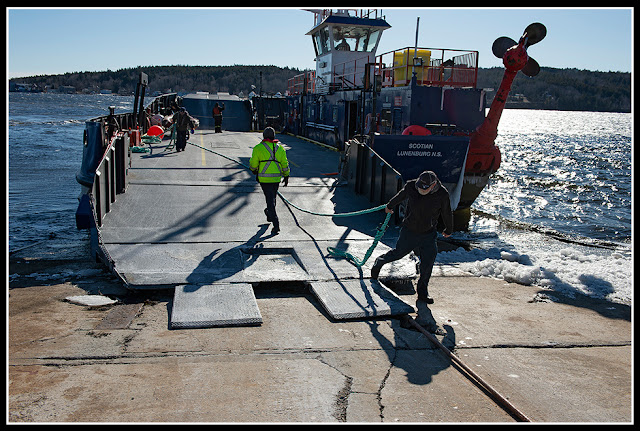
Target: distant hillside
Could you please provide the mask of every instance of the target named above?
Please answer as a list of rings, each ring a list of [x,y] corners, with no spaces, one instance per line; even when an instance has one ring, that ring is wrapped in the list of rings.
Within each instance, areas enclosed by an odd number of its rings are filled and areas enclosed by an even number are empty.
[[[246,97],[252,90],[252,84],[257,94],[262,87],[263,94],[285,93],[288,79],[303,72],[301,70],[271,66],[245,66],[241,65],[225,66],[179,66],[160,66],[140,67],[101,72],[80,72],[12,79],[11,81],[17,83],[35,84],[40,88],[56,89],[73,87],[75,92],[96,93],[105,90],[118,94],[128,95],[134,93],[140,72],[146,73],[149,78],[146,94],[175,92],[182,93],[201,91],[207,91],[211,93],[224,92],[237,95],[243,93]]]
[[[541,109],[576,111],[618,112],[631,112],[631,74],[619,72],[597,72],[574,69],[559,69],[542,67],[540,73],[536,77],[530,78],[520,73],[514,79],[507,108],[516,108]],[[498,89],[504,73],[504,68],[480,69],[478,75],[478,87]],[[492,99],[495,93],[490,92],[487,99]]]
[[[97,93],[106,89],[118,94],[130,94],[134,92],[140,71],[149,75],[148,95],[158,92],[176,92],[183,93],[199,91],[220,92],[248,95],[254,85],[256,93],[260,91],[264,94],[284,93],[287,87],[287,79],[300,74],[302,70],[272,66],[256,66],[234,65],[230,66],[162,66],[140,67],[101,72],[77,72],[58,75],[37,76],[11,79],[11,83],[22,83],[52,90],[75,92]],[[619,72],[596,72],[573,69],[557,69],[543,67],[539,75],[531,79],[519,73],[514,81],[507,107],[518,108],[614,112],[631,112],[631,74]],[[478,87],[495,90],[487,93],[490,102],[500,84],[505,69],[497,68],[480,69],[478,75]]]

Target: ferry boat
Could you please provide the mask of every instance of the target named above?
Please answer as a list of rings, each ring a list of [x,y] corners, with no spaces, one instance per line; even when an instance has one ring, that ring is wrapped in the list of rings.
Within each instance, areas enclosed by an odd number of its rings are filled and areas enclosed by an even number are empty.
[[[502,57],[507,68],[503,82],[485,119],[483,90],[476,88],[478,52],[407,48],[376,56],[381,33],[390,25],[370,11],[353,17],[347,12],[314,11],[316,24],[310,32],[317,51],[317,71],[293,79],[288,96],[277,98],[255,97],[249,100],[199,93],[178,98],[176,94],[158,95],[145,109],[144,97],[149,77],[141,72],[131,113],[117,114],[112,106],[108,115],[86,121],[82,165],[76,177],[83,189],[76,215],[77,227],[90,231],[91,255],[102,262],[130,289],[174,289],[171,328],[259,324],[262,320],[252,288],[263,283],[294,282],[306,285],[335,320],[410,313],[414,309],[376,280],[364,278],[376,256],[391,249],[370,235],[380,216],[368,210],[366,200],[376,201],[375,213],[410,179],[429,169],[435,171],[448,189],[456,212],[467,209],[500,163],[500,153],[494,144],[498,120],[512,80],[520,69],[533,76],[540,67],[526,55],[526,47],[541,39],[541,26],[531,25],[519,43],[504,37],[494,43],[494,53]],[[286,139],[294,169],[286,193],[292,200],[280,214],[281,232],[265,236],[264,197],[252,174],[243,162],[263,134],[254,132],[271,122],[298,136]],[[183,109],[200,121],[187,151],[176,152],[172,141],[152,133],[151,119]],[[415,262],[408,257],[380,275],[390,281],[416,278]],[[370,256],[357,265],[323,253],[339,246],[342,252]],[[326,174],[341,163],[340,175],[353,188],[328,186]],[[211,108],[222,101],[226,118],[220,131],[212,120]],[[340,151],[339,155],[307,142],[309,138]],[[337,215],[351,217],[347,222],[332,220]]]
[[[478,51],[469,50],[417,47],[419,17],[417,23],[415,45],[377,55],[377,49],[384,31],[391,27],[379,10],[310,10],[314,15],[314,25],[307,34],[312,37],[317,69],[297,76],[288,81],[285,130],[326,144],[344,153],[343,175],[357,192],[369,194],[372,202],[385,203],[405,181],[415,178],[425,170],[434,171],[449,191],[457,229],[466,229],[472,204],[501,164],[501,152],[495,144],[498,122],[514,77],[520,69],[528,76],[534,76],[540,71],[537,63],[527,55],[526,48],[544,38],[547,28],[537,22],[528,26],[518,43],[507,37],[498,38],[493,47],[494,55],[503,59],[506,69],[502,84],[486,117],[486,91],[477,87],[478,67]]]
[[[536,76],[541,68],[527,53],[527,48],[546,37],[546,27],[538,22],[529,25],[518,42],[506,37],[497,38],[492,47],[495,56],[502,59],[505,66],[504,78],[487,114],[485,90],[477,88],[478,51],[469,50],[417,47],[418,27],[414,46],[376,54],[383,31],[391,27],[378,9],[356,10],[309,10],[314,14],[314,25],[307,34],[311,36],[316,56],[316,69],[289,79],[286,97],[254,97],[250,100],[197,93],[178,98],[176,94],[159,95],[145,108],[153,114],[170,112],[181,103],[206,128],[212,124],[210,111],[218,101],[226,102],[224,129],[246,132],[271,125],[280,131],[310,139],[342,152],[340,175],[358,194],[367,194],[371,203],[384,204],[408,181],[426,170],[434,171],[450,194],[457,230],[466,230],[472,204],[500,166],[501,154],[495,143],[498,123],[514,78],[519,71],[528,76]],[[138,146],[148,127],[145,118],[144,98],[148,77],[142,72],[136,91],[133,113],[115,115],[111,106],[109,115],[87,121],[84,136],[83,162],[76,178],[83,188],[76,217],[79,229],[93,225],[89,195],[95,187],[96,168],[105,158],[122,169],[113,174],[115,194],[126,188],[127,147]],[[395,217],[402,217],[402,207]],[[124,133],[127,141],[118,140]]]

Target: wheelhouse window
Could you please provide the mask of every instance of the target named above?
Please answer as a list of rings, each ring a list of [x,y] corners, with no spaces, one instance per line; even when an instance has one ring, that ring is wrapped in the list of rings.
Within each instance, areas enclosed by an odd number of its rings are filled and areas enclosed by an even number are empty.
[[[325,54],[330,51],[329,35],[329,31],[328,27],[324,27],[318,31],[313,35],[314,45],[316,52],[316,56]]]
[[[373,51],[381,34],[380,30],[362,27],[334,26],[333,29],[333,37],[334,49],[340,51],[350,51],[369,52]]]

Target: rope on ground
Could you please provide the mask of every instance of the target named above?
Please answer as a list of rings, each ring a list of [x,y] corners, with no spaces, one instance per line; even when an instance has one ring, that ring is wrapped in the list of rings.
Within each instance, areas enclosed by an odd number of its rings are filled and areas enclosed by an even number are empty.
[[[145,143],[146,144],[158,144],[162,143],[162,138],[157,136],[149,135],[145,134],[141,136],[141,142]]]
[[[450,359],[465,372],[467,377],[474,383],[478,385],[492,396],[496,402],[508,412],[516,417],[522,422],[531,422],[532,420],[519,410],[510,402],[469,367],[446,347],[432,334],[426,330],[412,318],[408,317],[409,322],[413,327],[424,335]]]
[[[329,254],[335,257],[343,257],[350,261],[358,267],[362,267],[370,257],[373,251],[384,234],[387,228],[391,215],[391,213],[387,213],[387,215],[382,225],[377,231],[376,235],[372,244],[367,251],[364,256],[362,260],[358,260],[355,256],[345,251],[339,250],[333,247],[326,247]]]
[[[327,250],[331,256],[345,258],[359,268],[363,266],[369,258],[380,240],[383,236],[388,226],[391,215],[389,212],[380,228],[378,228],[372,244],[367,251],[363,259],[359,260],[351,254],[345,251],[339,250],[333,247],[327,247]],[[348,217],[362,215],[378,211],[384,209],[387,205],[383,205],[363,210],[351,212],[333,214],[311,211],[300,207],[294,204],[286,198],[278,191],[278,195],[282,198],[284,202],[300,211],[317,216],[338,217]],[[189,144],[217,155],[242,166],[251,171],[249,166],[239,161],[217,152],[194,143],[188,142]]]

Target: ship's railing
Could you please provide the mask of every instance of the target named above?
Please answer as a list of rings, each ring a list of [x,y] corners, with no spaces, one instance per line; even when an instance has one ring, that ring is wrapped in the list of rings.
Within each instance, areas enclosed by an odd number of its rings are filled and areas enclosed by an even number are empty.
[[[93,184],[91,190],[92,202],[97,226],[101,227],[105,215],[110,212],[112,204],[116,201],[116,195],[125,192],[127,184],[127,175],[130,162],[129,153],[130,136],[126,133],[119,132],[111,139],[101,160],[96,168]]]
[[[369,56],[363,57],[338,64],[333,67],[332,90],[340,90],[362,88],[366,82],[373,82],[373,75],[382,76],[381,82],[383,87],[393,87],[409,85],[415,71],[417,84],[427,86],[475,87],[477,83],[478,59],[478,52],[445,49],[417,48],[417,56],[415,48],[403,48],[376,56],[376,63],[369,63]],[[370,73],[369,80],[364,76]]]
[[[352,60],[338,64],[333,67],[332,82],[332,89],[337,90],[341,90],[361,88],[365,85],[365,76],[368,70],[367,66],[370,62],[369,56],[365,54],[365,56]]]
[[[345,16],[349,16],[358,18],[377,19],[385,19],[381,9],[338,9],[334,11],[333,9],[323,9],[319,10],[309,10],[314,12],[314,25],[319,25],[323,20],[332,15]]]
[[[309,93],[315,93],[315,71],[308,71],[304,73],[297,75],[290,79],[288,81],[287,95],[293,95]]]
[[[382,87],[408,86],[414,73],[416,73],[417,84],[428,86],[476,87],[477,83],[478,61],[478,52],[462,50],[434,48],[417,48],[417,53],[415,48],[407,47],[382,54],[377,56],[375,74],[382,76]]]
[[[329,86],[320,86],[315,84],[315,72],[311,71],[291,78],[288,83],[288,95],[303,94],[306,87],[306,93],[313,93],[329,87],[331,91],[363,88],[367,82],[374,83],[374,75],[380,76],[382,87],[397,87],[409,85],[415,72],[417,85],[430,86],[445,86],[457,88],[476,87],[478,72],[478,52],[452,49],[426,48],[417,48],[417,56],[416,49],[407,47],[382,54],[377,56],[375,63],[371,63],[368,56],[337,64],[333,67],[332,82]],[[365,78],[369,73],[369,79]]]

